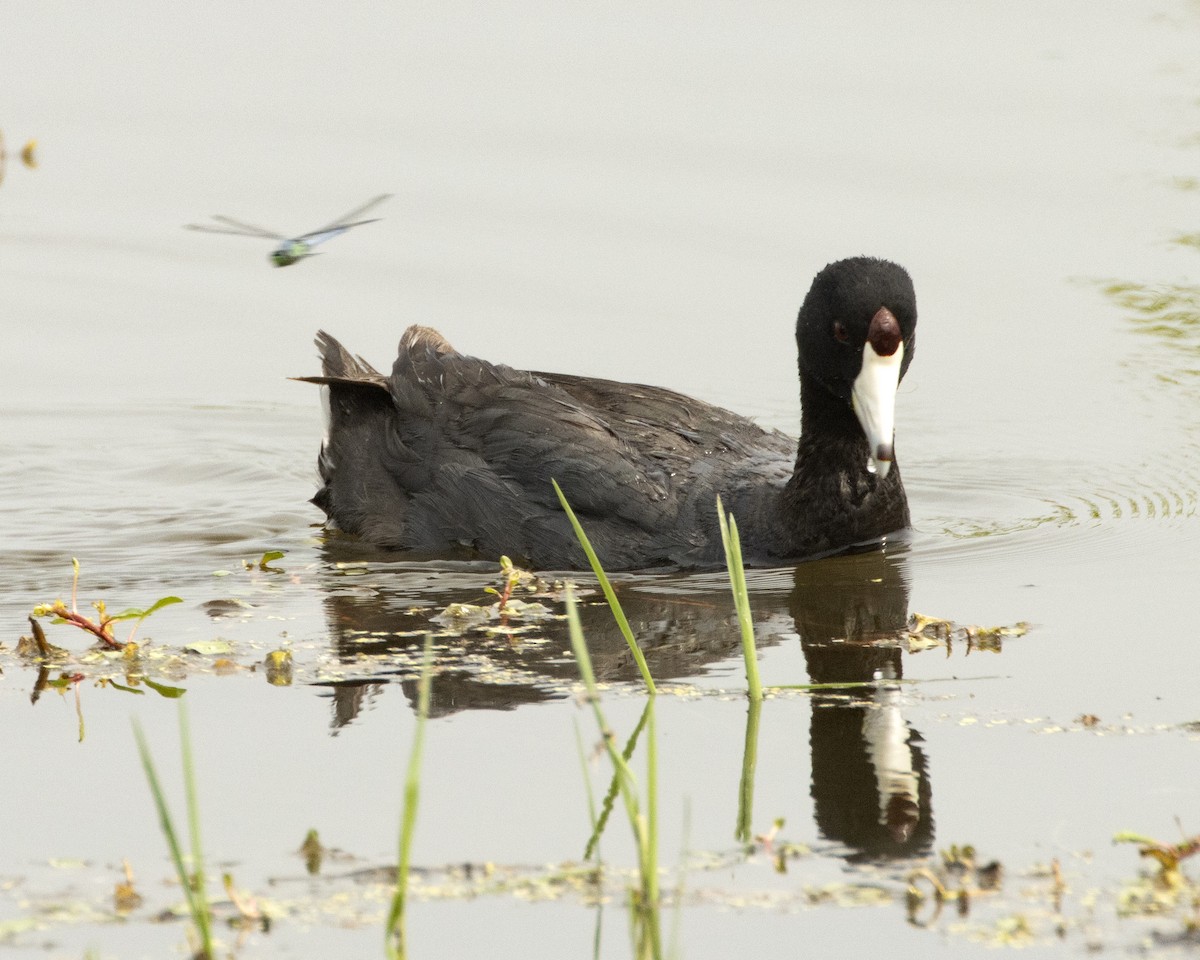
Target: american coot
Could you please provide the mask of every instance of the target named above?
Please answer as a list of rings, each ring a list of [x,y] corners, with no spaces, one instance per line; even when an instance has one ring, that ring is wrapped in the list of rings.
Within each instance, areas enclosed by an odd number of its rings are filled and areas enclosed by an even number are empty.
[[[775,566],[871,542],[909,525],[908,507],[893,449],[895,391],[913,356],[917,316],[912,282],[903,267],[881,259],[853,258],[830,264],[815,277],[796,321],[802,408],[800,443],[734,413],[661,388],[567,375],[521,371],[460,354],[435,330],[413,325],[404,332],[391,376],[383,375],[323,331],[316,336],[325,375],[300,379],[328,386],[328,433],[317,460],[323,485],[313,499],[333,526],[374,545],[416,551],[425,556],[496,558],[503,554],[540,569],[574,569],[587,563],[549,482],[556,479],[579,516],[607,570],[661,565],[712,566],[724,562],[714,505],[718,494],[738,522],[747,563]]]

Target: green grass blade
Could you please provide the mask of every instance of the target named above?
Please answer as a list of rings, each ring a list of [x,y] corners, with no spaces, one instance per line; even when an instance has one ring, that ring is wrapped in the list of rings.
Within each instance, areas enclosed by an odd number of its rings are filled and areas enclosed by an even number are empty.
[[[185,798],[190,838],[192,867],[195,878],[196,895],[204,928],[202,932],[202,941],[207,943],[211,940],[210,919],[206,898],[207,880],[204,865],[200,828],[198,797],[195,780],[195,770],[191,745],[190,726],[186,701],[180,699],[178,705],[182,764],[185,789]]]
[[[426,634],[419,687],[416,723],[404,790],[404,804],[400,835],[396,886],[387,920],[386,935],[387,956],[393,960],[405,960],[407,953],[405,916],[411,847],[414,832],[419,799],[420,770],[423,748],[425,726],[429,711],[433,655],[433,640],[431,634]]]
[[[592,837],[598,839],[597,829],[598,825],[594,792],[591,780],[587,757],[587,752],[584,746],[582,735],[577,719],[573,719],[577,751],[584,780],[589,823],[593,831]],[[592,844],[589,842],[588,850],[585,854],[584,859],[591,859]]]
[[[563,508],[598,580],[614,618],[627,643],[650,694],[655,695],[657,691],[647,664],[613,588],[599,561],[582,526],[568,502],[557,481],[552,480],[553,487]]]
[[[565,593],[568,631],[577,662],[604,745],[617,774],[619,788],[632,829],[638,842],[639,856],[645,851],[644,836],[636,793],[636,781],[626,761],[613,745],[614,738],[605,718],[599,700],[599,695],[592,666],[583,635],[573,591],[568,584]]]
[[[670,935],[666,956],[672,960],[682,960],[682,942],[681,935],[684,897],[686,885],[688,857],[690,845],[691,827],[691,808],[690,799],[684,798],[677,881],[675,887],[674,906],[672,911]]]
[[[589,840],[585,849],[584,859],[590,859],[595,850],[603,833],[612,810],[614,802],[619,792],[619,773],[615,770],[608,789],[603,801],[599,818],[593,825],[593,833]],[[644,711],[638,723],[628,739],[621,753],[627,764],[631,758],[639,737],[645,725],[649,715]]]
[[[645,858],[647,863],[644,881],[645,897],[648,907],[657,910],[660,902],[658,872],[658,815],[657,739],[656,735],[655,702],[653,698],[647,701],[646,712],[648,716],[647,731],[646,824],[645,840],[646,844]],[[661,943],[656,943],[655,956],[661,955]],[[658,937],[656,922],[655,927],[656,941]]]
[[[648,814],[643,814],[639,807],[636,781],[624,756],[614,747],[614,738],[602,711],[594,673],[584,639],[577,606],[572,589],[568,584],[565,592],[568,632],[584,684],[607,752],[613,765],[619,789],[633,833],[638,856],[640,889],[632,892],[631,915],[635,933],[635,956],[661,960],[660,905],[657,870],[657,753],[655,747],[648,748]],[[642,719],[654,740],[654,699],[653,695],[647,700]]]
[[[748,707],[742,770],[739,787],[737,822],[735,829],[735,837],[739,842],[747,843],[751,840],[753,803],[758,739],[762,700],[750,699]]]
[[[147,609],[129,608],[108,618],[110,622],[122,621],[132,619],[143,620],[164,607],[183,602],[181,598],[174,596],[162,597]]]
[[[202,955],[209,958],[215,958],[206,900],[202,892],[194,889],[187,871],[178,837],[166,801],[165,795],[140,723],[135,717],[133,721],[133,730],[138,751],[160,822],[160,827],[164,835],[181,887],[184,892],[189,912],[195,924],[200,938]]]
[[[732,592],[739,624],[748,686],[748,694],[751,700],[761,700],[763,695],[757,660],[753,624],[736,521],[731,514],[727,515],[718,496],[717,510],[722,542],[724,547]]]

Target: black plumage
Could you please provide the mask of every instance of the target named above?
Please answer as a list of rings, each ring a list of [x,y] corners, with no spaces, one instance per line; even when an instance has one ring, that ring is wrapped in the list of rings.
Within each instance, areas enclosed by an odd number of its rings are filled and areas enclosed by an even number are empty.
[[[907,503],[888,432],[873,451],[850,399],[865,358],[875,348],[895,359],[901,377],[912,359],[916,321],[915,295],[907,272],[889,261],[856,258],[831,264],[817,275],[800,311],[797,329],[803,427],[800,442],[729,411],[662,388],[575,376],[522,371],[460,354],[431,328],[413,326],[404,332],[391,376],[382,374],[323,331],[317,335],[324,375],[302,379],[329,387],[329,430],[318,461],[323,485],[314,499],[334,527],[376,545],[438,556],[509,557],[539,569],[568,569],[587,564],[549,481],[557,479],[607,569],[643,568],[657,565],[710,566],[724,562],[714,505],[719,494],[738,521],[745,559],[753,565],[779,565],[874,541],[909,524]]]

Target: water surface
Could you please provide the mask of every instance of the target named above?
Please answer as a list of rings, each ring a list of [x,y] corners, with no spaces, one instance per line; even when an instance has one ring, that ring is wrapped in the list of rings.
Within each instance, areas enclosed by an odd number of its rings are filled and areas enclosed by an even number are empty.
[[[867,252],[901,261],[914,274],[921,314],[919,350],[898,402],[898,442],[916,530],[886,552],[755,573],[750,580],[765,683],[884,678],[869,694],[780,694],[763,705],[752,826],[811,849],[778,874],[762,850],[744,857],[734,836],[748,712],[726,583],[720,574],[620,576],[622,597],[668,694],[658,708],[663,863],[689,852],[680,937],[683,957],[722,957],[751,943],[763,955],[927,954],[935,942],[966,953],[1021,915],[1038,954],[1142,944],[1170,956],[1180,918],[1118,920],[1114,893],[1140,870],[1134,849],[1109,842],[1122,829],[1173,841],[1198,829],[1196,593],[1200,448],[1196,298],[1197,163],[1200,8],[1164,3],[875,4],[568,8],[551,4],[354,5],[333,18],[288,3],[103,11],[47,2],[13,19],[0,42],[8,79],[1,128],[10,144],[40,138],[40,169],[11,168],[0,192],[4,380],[0,390],[0,523],[4,809],[0,923],[35,918],[42,928],[0,936],[47,955],[159,956],[184,944],[182,925],[147,922],[176,897],[128,726],[139,717],[172,784],[177,744],[173,702],[94,685],[104,666],[80,664],[83,741],[73,693],[39,689],[38,670],[12,653],[33,606],[70,592],[70,557],[82,562],[81,600],[136,607],[171,593],[185,599],[146,623],[155,679],[188,689],[209,856],[285,916],[238,955],[373,954],[386,887],[307,878],[295,850],[310,827],[348,856],[325,866],[333,877],[392,863],[415,693],[415,642],[449,601],[483,602],[492,569],[331,551],[311,504],[321,423],[316,390],[286,378],[316,372],[312,334],[322,326],[381,366],[410,321],[436,325],[458,348],[520,367],[577,372],[675,387],[794,433],[799,421],[792,322],[811,276],[830,259]],[[531,871],[580,858],[589,829],[574,728],[593,738],[559,623],[523,635],[441,640],[414,862],[427,871],[467,862]],[[607,957],[627,951],[625,911],[567,891],[550,904],[510,895],[417,900],[409,940],[422,957],[494,954],[506,942],[526,956],[590,955],[597,922]],[[904,878],[952,844],[973,844],[1009,872],[998,905],[924,929],[905,922]],[[385,189],[384,221],[353,231],[297,267],[272,270],[266,243],[183,232],[180,225],[222,212],[300,232]],[[619,736],[631,731],[644,705],[626,654],[603,609],[586,607],[586,625]],[[895,639],[914,611],[982,627],[1030,623],[1026,635],[923,649]],[[112,923],[111,890],[128,858],[147,902],[130,923]],[[1060,940],[1043,867],[1056,858],[1069,883]],[[811,891],[880,889],[878,905],[841,908]],[[261,660],[277,648],[293,653],[292,684],[270,685]],[[218,639],[232,644],[225,673],[182,647]],[[617,869],[633,863],[626,830],[609,830],[603,855]],[[58,626],[50,639],[79,653],[87,641]],[[242,565],[278,548],[277,574]]]

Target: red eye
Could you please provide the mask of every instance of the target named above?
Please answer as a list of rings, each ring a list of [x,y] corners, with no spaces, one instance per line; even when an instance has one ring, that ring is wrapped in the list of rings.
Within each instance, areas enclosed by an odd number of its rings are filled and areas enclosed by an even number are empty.
[[[849,340],[849,336],[843,324],[839,321],[834,323],[833,330],[833,335],[838,341],[844,343]]]

